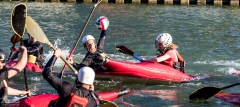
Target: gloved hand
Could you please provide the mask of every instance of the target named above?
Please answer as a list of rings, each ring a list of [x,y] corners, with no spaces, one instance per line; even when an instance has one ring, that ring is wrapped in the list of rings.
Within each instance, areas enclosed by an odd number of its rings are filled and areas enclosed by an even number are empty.
[[[96,21],[95,24],[98,29],[103,30],[107,30],[108,26],[109,26],[109,22],[108,18],[104,16],[100,16]]]
[[[21,41],[21,38],[16,34],[14,34],[11,38],[11,40],[10,40],[12,44],[16,44],[16,43]]]
[[[94,55],[92,58],[94,62],[94,63],[103,65],[104,64],[106,63],[106,58],[101,56],[102,55],[97,54],[99,55]]]

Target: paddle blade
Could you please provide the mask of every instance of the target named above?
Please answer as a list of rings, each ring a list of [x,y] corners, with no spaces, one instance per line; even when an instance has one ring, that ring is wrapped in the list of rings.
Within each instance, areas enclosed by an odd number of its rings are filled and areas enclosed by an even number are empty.
[[[51,44],[45,34],[37,23],[29,16],[27,16],[26,19],[26,28],[28,32],[32,37],[36,39],[40,42],[48,44],[48,45]]]
[[[126,54],[133,56],[134,54],[135,53],[126,47],[124,46],[116,46],[116,50],[118,50],[118,51],[123,53]]]
[[[100,107],[118,107],[114,102],[108,101],[105,100],[101,105],[100,103]]]
[[[18,36],[22,38],[25,30],[25,25],[27,13],[27,8],[25,4],[21,3],[19,4],[18,4],[13,8],[11,16],[11,25],[13,30]]]
[[[206,100],[211,97],[213,96],[222,90],[221,88],[213,87],[202,87],[204,88],[199,88],[201,89],[196,90],[190,94],[189,99],[192,100]]]

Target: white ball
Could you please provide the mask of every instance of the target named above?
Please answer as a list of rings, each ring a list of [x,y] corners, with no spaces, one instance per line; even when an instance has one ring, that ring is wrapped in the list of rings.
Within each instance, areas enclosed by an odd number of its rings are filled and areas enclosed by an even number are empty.
[[[101,16],[96,20],[95,24],[98,29],[106,30],[107,29],[109,25],[109,21],[107,17],[103,16]]]

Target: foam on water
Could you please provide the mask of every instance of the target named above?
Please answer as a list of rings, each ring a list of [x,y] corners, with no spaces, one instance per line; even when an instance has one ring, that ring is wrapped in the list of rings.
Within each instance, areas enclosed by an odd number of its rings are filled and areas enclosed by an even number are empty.
[[[240,65],[239,60],[208,60],[204,61],[197,61],[192,63],[199,64],[205,64],[218,65],[231,66],[235,67],[239,67]]]

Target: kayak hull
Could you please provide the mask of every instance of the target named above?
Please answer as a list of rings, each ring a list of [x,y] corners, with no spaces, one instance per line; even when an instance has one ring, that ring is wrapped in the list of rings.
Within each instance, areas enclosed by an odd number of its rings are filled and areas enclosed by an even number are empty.
[[[153,84],[159,84],[172,82],[176,83],[187,82],[191,81],[194,77],[190,75],[183,73],[171,67],[161,64],[157,63],[145,62],[137,62],[139,63],[127,62],[123,61],[115,60],[108,59],[107,63],[103,65],[110,71],[98,72],[96,72],[97,76],[95,77],[98,79],[108,79],[116,81],[116,80],[121,81],[128,80],[128,82],[139,82],[145,84],[152,83],[153,81]]]
[[[171,67],[161,64],[157,63],[145,62],[136,62],[138,63],[116,60],[108,59],[107,63],[102,66],[104,66],[109,70],[105,71],[102,71],[96,72],[96,79],[99,80],[119,81],[123,83],[137,84],[154,85],[160,85],[172,83],[180,83],[189,82],[194,79],[194,77],[190,75],[181,72]],[[42,69],[40,68],[36,65],[32,63],[28,62],[26,65],[27,70],[34,72],[42,72]],[[8,66],[12,66],[16,63],[15,61],[11,61],[7,63]]]
[[[40,94],[33,96],[21,99],[17,101],[10,103],[4,107],[48,107],[50,101],[55,100],[59,97],[58,96],[57,94],[43,93],[44,94]],[[115,91],[105,92],[100,92],[98,93],[99,97],[103,99],[103,100],[112,101],[118,98],[123,95],[124,95],[130,92],[130,89],[128,88],[123,88],[123,89]]]
[[[229,93],[221,92],[217,94],[214,96],[214,97],[227,102],[230,103],[240,106],[240,93]]]

